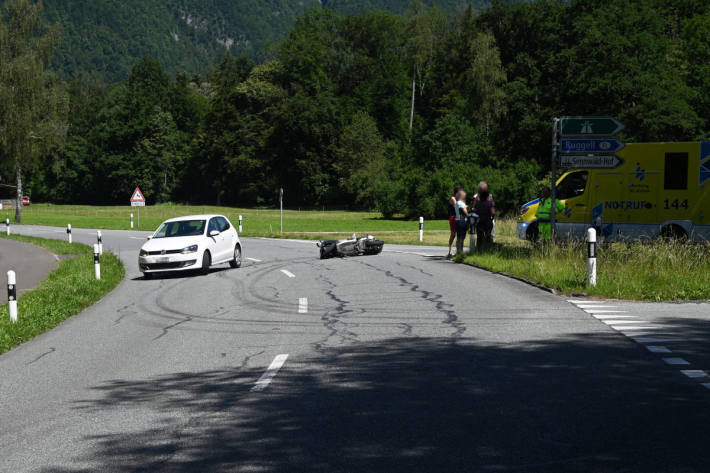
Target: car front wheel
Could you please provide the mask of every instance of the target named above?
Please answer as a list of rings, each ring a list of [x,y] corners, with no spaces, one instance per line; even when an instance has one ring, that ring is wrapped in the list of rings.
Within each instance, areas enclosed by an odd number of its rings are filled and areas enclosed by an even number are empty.
[[[209,274],[209,272],[211,264],[211,257],[210,252],[206,250],[203,254],[201,270],[201,274],[205,275]]]
[[[229,263],[232,268],[240,268],[242,264],[242,256],[241,249],[240,245],[237,244],[234,249],[234,253],[233,258]]]

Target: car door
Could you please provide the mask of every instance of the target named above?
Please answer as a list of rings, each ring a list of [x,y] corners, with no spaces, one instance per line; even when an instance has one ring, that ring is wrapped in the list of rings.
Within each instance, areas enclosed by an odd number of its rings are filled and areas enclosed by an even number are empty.
[[[212,263],[215,263],[224,259],[224,237],[220,231],[221,226],[217,217],[214,217],[209,220],[207,231],[207,249],[210,250]],[[214,231],[220,232],[220,233],[214,236],[209,235]]]
[[[228,220],[224,217],[218,217],[218,221],[220,226],[221,235],[223,236],[224,248],[224,252],[223,259],[231,259],[233,254],[233,249],[236,243],[234,236],[236,235],[231,225]]]

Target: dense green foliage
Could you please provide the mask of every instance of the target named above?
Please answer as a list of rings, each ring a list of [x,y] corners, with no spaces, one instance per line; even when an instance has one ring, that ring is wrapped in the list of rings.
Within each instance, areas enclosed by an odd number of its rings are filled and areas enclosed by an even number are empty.
[[[135,186],[140,185],[150,202],[176,201],[230,205],[274,205],[283,186],[288,207],[354,207],[379,210],[385,215],[440,216],[446,211],[445,200],[453,185],[461,182],[471,190],[480,179],[489,181],[501,209],[508,212],[532,197],[549,165],[550,118],[561,115],[610,114],[627,122],[627,141],[695,140],[710,137],[709,6],[705,0],[539,0],[527,3],[496,2],[478,14],[472,7],[450,17],[414,1],[406,17],[380,11],[345,16],[328,9],[308,9],[268,59],[257,64],[245,57],[227,56],[210,74],[170,77],[155,59],[138,60],[126,81],[106,88],[82,77],[70,83],[72,110],[68,141],[32,177],[33,199],[57,202],[124,204]]]
[[[57,38],[57,26],[43,27],[41,20],[41,5],[25,0],[8,0],[0,10],[0,163],[14,172],[15,178],[16,223],[21,223],[24,170],[38,164],[39,159],[65,138],[67,129],[66,122],[68,99],[64,86],[47,67]]]

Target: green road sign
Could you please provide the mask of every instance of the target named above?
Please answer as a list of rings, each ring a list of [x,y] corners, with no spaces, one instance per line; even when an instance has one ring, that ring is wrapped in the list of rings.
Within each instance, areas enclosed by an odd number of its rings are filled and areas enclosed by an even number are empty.
[[[617,134],[622,131],[625,127],[622,123],[612,117],[561,117],[561,135],[567,137],[583,137],[606,136],[612,136]]]

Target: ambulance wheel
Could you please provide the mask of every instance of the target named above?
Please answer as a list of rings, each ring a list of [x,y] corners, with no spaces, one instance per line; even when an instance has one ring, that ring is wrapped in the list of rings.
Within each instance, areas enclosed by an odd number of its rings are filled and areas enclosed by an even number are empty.
[[[680,225],[671,224],[661,228],[660,236],[666,240],[681,241],[686,241],[688,238],[687,232]]]
[[[537,222],[533,222],[528,228],[526,232],[526,239],[534,243],[538,241],[539,237],[539,231]]]

